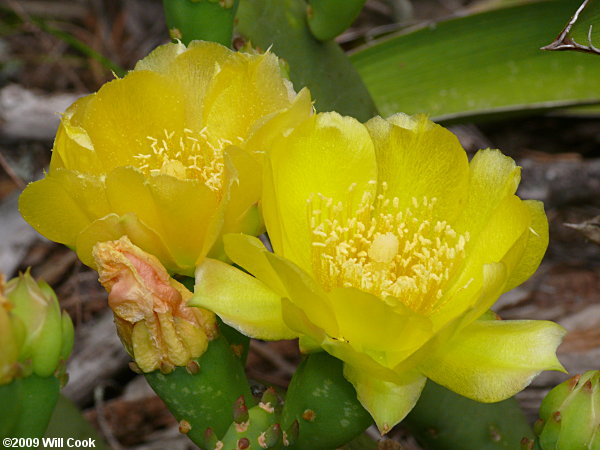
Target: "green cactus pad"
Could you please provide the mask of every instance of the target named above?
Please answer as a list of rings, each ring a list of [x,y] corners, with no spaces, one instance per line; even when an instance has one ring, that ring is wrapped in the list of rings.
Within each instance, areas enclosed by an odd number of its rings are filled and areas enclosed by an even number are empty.
[[[166,374],[157,371],[145,374],[147,381],[166,404],[178,421],[189,424],[191,427],[187,433],[188,437],[200,447],[204,447],[204,435],[207,428],[211,428],[217,436],[223,436],[231,424],[232,418],[232,406],[237,398],[243,395],[247,403],[254,404],[240,358],[234,355],[229,343],[224,337],[220,336],[209,343],[207,351],[199,358],[195,360],[199,369],[190,371],[183,367],[177,367],[173,372]]]
[[[373,422],[371,418],[358,401],[354,388],[343,376],[343,362],[324,352],[309,355],[300,365],[290,384],[282,414],[282,425],[284,430],[288,430],[296,419],[299,424],[299,433],[298,438],[293,448],[304,450],[334,449],[350,441],[361,433]]]

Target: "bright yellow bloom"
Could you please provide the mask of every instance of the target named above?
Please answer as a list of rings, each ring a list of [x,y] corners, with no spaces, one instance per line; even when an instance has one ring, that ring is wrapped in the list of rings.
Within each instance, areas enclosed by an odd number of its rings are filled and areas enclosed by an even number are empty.
[[[94,248],[93,253],[98,269],[100,282],[109,293],[109,305],[113,311],[118,334],[127,350],[142,371],[149,372],[159,369],[164,372],[170,372],[177,366],[186,366],[189,361],[202,355],[208,346],[208,341],[214,338],[217,332],[215,317],[213,313],[197,308],[190,308],[185,305],[192,295],[183,285],[170,277],[165,269],[156,258],[133,245],[127,237],[123,236],[120,240],[97,243]]]
[[[45,179],[29,185],[20,198],[20,210],[25,219],[44,236],[74,248],[83,262],[93,267],[91,252],[94,244],[127,235],[134,243],[155,256],[172,272],[191,275],[199,262],[210,252],[214,258],[222,255],[221,232],[259,233],[262,226],[256,206],[261,190],[262,153],[269,148],[268,141],[312,113],[310,94],[305,89],[296,96],[289,81],[282,78],[277,58],[273,54],[253,55],[237,53],[215,43],[192,42],[187,49],[183,44],[167,44],[156,49],[123,78],[110,81],[96,93],[79,99],[64,114],[56,137],[49,171]]]
[[[547,369],[563,370],[554,353],[565,331],[560,326],[548,321],[500,321],[487,311],[501,294],[524,282],[537,269],[548,243],[547,222],[541,202],[519,200],[515,193],[521,174],[514,161],[495,150],[481,150],[470,163],[454,134],[420,116],[396,115],[386,120],[376,117],[364,125],[331,112],[311,117],[288,135],[274,141],[264,174],[263,210],[274,253],[268,252],[258,239],[235,233],[225,237],[225,248],[230,258],[257,278],[209,258],[196,271],[196,293],[191,303],[214,310],[227,323],[252,336],[267,339],[299,337],[302,351],[323,350],[344,361],[344,376],[355,386],[358,398],[384,433],[405,417],[417,401],[427,377],[464,396],[483,402],[501,401],[523,389],[539,371]]]

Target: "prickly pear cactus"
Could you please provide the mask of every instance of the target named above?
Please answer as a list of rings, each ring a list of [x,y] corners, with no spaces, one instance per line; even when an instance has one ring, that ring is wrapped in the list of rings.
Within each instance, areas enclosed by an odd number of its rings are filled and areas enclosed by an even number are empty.
[[[573,449],[600,450],[600,371],[589,371],[583,374],[575,376],[552,389],[543,401],[540,410],[540,418],[536,423],[534,428],[538,437],[539,446],[544,450],[569,450]]]
[[[180,430],[202,448],[213,449],[210,445],[214,435],[223,435],[229,427],[231,406],[241,395],[249,402],[253,401],[250,390],[245,378],[241,361],[231,350],[228,341],[222,336],[210,342],[207,350],[201,357],[191,361],[187,367],[177,367],[173,372],[165,374],[158,371],[145,374],[145,378],[157,394],[161,397],[180,424]],[[212,433],[205,433],[208,428],[212,429]]]
[[[297,440],[293,448],[311,450],[336,448],[350,441],[364,431],[372,422],[371,417],[357,400],[356,393],[353,387],[343,376],[343,363],[326,353],[322,352],[312,354],[306,358],[298,368],[289,386],[283,411],[282,425],[286,428],[295,427],[294,422],[298,424],[299,430]]]

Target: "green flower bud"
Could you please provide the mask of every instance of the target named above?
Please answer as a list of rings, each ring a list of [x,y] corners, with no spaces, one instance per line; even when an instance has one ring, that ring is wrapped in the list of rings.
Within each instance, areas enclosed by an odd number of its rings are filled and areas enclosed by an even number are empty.
[[[13,328],[18,328],[17,321],[21,321],[25,332],[18,359],[24,365],[26,372],[30,370],[37,375],[44,377],[54,374],[62,362],[69,356],[73,343],[73,326],[69,316],[65,313],[61,314],[60,306],[55,294],[48,284],[42,281],[36,282],[28,271],[11,280],[6,284],[5,295],[8,302],[12,307],[11,311]]]
[[[20,368],[18,362],[19,355],[24,335],[24,328],[22,322],[11,313],[12,305],[4,296],[4,277],[0,273],[0,386],[9,383],[18,375]]]
[[[552,389],[544,399],[540,408],[540,418],[536,424],[535,430],[538,435],[539,444],[543,450],[594,449],[600,448],[600,415],[596,412],[600,411],[600,371],[589,371],[583,374],[575,376]]]

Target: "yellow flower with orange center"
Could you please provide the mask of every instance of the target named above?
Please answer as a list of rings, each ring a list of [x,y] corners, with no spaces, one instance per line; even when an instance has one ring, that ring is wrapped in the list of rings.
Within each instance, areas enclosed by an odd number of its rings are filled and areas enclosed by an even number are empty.
[[[514,161],[495,150],[482,150],[470,162],[454,134],[420,116],[396,115],[386,120],[376,117],[364,125],[347,117],[328,112],[309,118],[290,133],[274,140],[265,165],[262,203],[267,230],[274,250],[271,254],[257,238],[233,233],[224,237],[226,254],[254,277],[209,257],[197,268],[195,293],[191,304],[214,310],[224,321],[251,336],[264,339],[298,338],[303,352],[323,350],[344,361],[344,376],[354,385],[359,400],[372,415],[382,433],[387,432],[411,410],[428,378],[466,397],[485,402],[500,401],[522,390],[541,370],[563,370],[554,353],[565,331],[560,326],[548,321],[501,321],[489,309],[500,295],[528,279],[539,265],[548,243],[548,223],[541,202],[520,200],[515,194],[521,174]]]
[[[168,44],[157,48],[124,77],[107,83],[98,92],[79,99],[64,113],[55,141],[49,172],[43,180],[30,184],[20,199],[20,212],[34,228],[48,238],[74,248],[83,262],[93,267],[92,249],[95,243],[117,239],[126,234],[137,246],[158,257],[169,271],[190,276],[206,255],[223,257],[220,233],[238,231],[254,234],[261,232],[262,224],[257,208],[261,190],[262,158],[274,136],[287,131],[312,113],[310,94],[305,89],[296,96],[289,81],[281,77],[278,59],[272,54],[253,55],[234,52],[216,43],[192,42],[187,49],[183,44]]]

